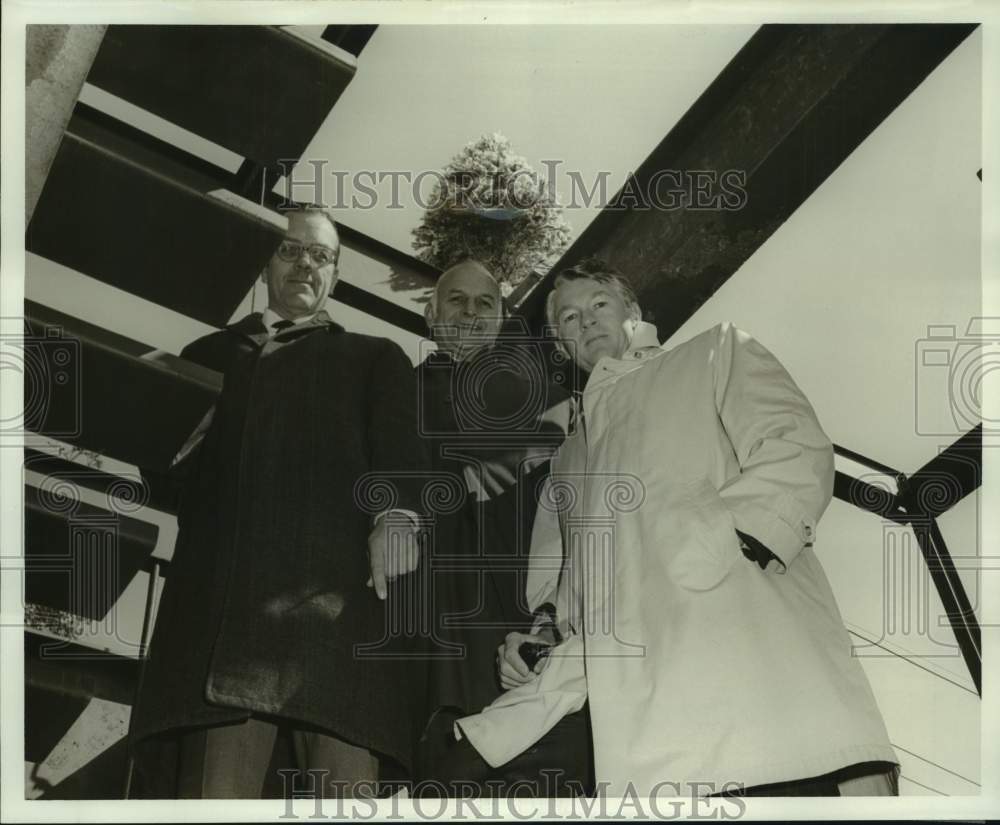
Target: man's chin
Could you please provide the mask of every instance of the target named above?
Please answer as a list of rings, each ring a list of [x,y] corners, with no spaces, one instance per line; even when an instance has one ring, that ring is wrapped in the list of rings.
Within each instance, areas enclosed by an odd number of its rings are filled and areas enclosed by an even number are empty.
[[[607,345],[599,345],[599,346],[587,348],[587,358],[592,365],[596,365],[603,357],[616,357],[615,347]]]
[[[482,349],[492,346],[495,341],[482,334],[468,337],[460,337],[436,338],[439,349],[449,352],[455,360],[460,360]]]
[[[317,312],[319,308],[314,296],[293,296],[290,300],[283,301],[283,307],[285,311],[299,317]]]
[[[466,342],[458,342],[447,344],[443,344],[439,342],[439,348],[447,352],[454,360],[459,361],[465,360],[477,352],[483,349],[486,345],[482,343],[471,344]]]

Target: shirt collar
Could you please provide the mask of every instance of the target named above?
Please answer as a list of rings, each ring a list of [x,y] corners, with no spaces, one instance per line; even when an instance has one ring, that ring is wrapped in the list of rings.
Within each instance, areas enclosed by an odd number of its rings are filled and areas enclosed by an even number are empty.
[[[270,332],[274,324],[280,321],[286,320],[269,307],[264,309],[261,320],[267,330]],[[293,325],[298,325],[309,322],[315,318],[318,313],[302,316],[292,320]]]
[[[585,392],[589,391],[615,376],[621,375],[644,363],[650,356],[663,352],[658,340],[656,326],[640,321],[637,325],[627,349],[620,358],[602,357],[597,363],[587,379]]]
[[[621,360],[625,360],[640,357],[635,355],[635,353],[654,348],[658,348],[661,346],[659,341],[657,328],[652,324],[643,321],[639,321],[631,339],[629,346]]]

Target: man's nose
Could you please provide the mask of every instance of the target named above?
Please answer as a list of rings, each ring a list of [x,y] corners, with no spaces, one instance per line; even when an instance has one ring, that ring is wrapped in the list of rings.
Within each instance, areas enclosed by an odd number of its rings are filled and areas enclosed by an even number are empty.
[[[477,317],[477,308],[474,300],[470,300],[466,301],[464,307],[463,311],[466,316],[472,318]]]
[[[307,247],[303,246],[300,250],[296,260],[297,266],[304,268],[311,268],[313,264],[313,260]]]
[[[581,315],[581,323],[583,328],[588,328],[596,321],[596,317],[594,313],[589,310],[584,310]]]

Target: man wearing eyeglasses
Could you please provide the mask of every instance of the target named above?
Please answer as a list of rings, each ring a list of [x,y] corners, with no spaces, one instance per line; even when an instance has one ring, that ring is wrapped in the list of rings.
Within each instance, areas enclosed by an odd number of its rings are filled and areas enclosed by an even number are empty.
[[[275,742],[292,743],[298,788],[328,797],[372,795],[386,759],[408,765],[416,724],[415,664],[405,659],[366,655],[365,650],[385,653],[388,617],[411,608],[412,589],[403,581],[418,565],[417,520],[427,452],[417,433],[413,366],[399,347],[386,339],[347,333],[323,309],[338,276],[339,238],[329,211],[305,206],[289,214],[287,233],[261,275],[268,292],[268,307],[189,345],[181,355],[224,374],[222,394],[178,464],[185,477],[178,517],[178,539],[161,604],[131,734],[144,795],[216,798],[258,798],[266,791],[290,792],[267,768],[283,762]],[[374,473],[390,478],[395,498],[374,520],[357,492],[359,481]]]

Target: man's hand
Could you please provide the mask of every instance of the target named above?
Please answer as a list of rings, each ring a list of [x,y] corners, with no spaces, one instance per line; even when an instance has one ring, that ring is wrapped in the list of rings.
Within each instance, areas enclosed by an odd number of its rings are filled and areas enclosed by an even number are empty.
[[[741,550],[746,558],[751,561],[756,562],[761,569],[765,570],[771,560],[776,560],[783,569],[784,564],[764,545],[756,539],[748,534],[735,530],[740,542]]]
[[[503,688],[508,690],[529,682],[536,678],[544,669],[548,661],[548,657],[540,657],[533,671],[522,658],[519,651],[520,646],[526,642],[551,647],[552,643],[539,635],[512,632],[507,635],[505,642],[498,647],[497,656],[497,661],[501,684]]]
[[[371,576],[366,585],[374,587],[377,597],[382,600],[386,600],[388,583],[400,576],[415,571],[419,561],[419,529],[412,519],[401,513],[390,512],[377,520],[368,540],[371,570]]]

